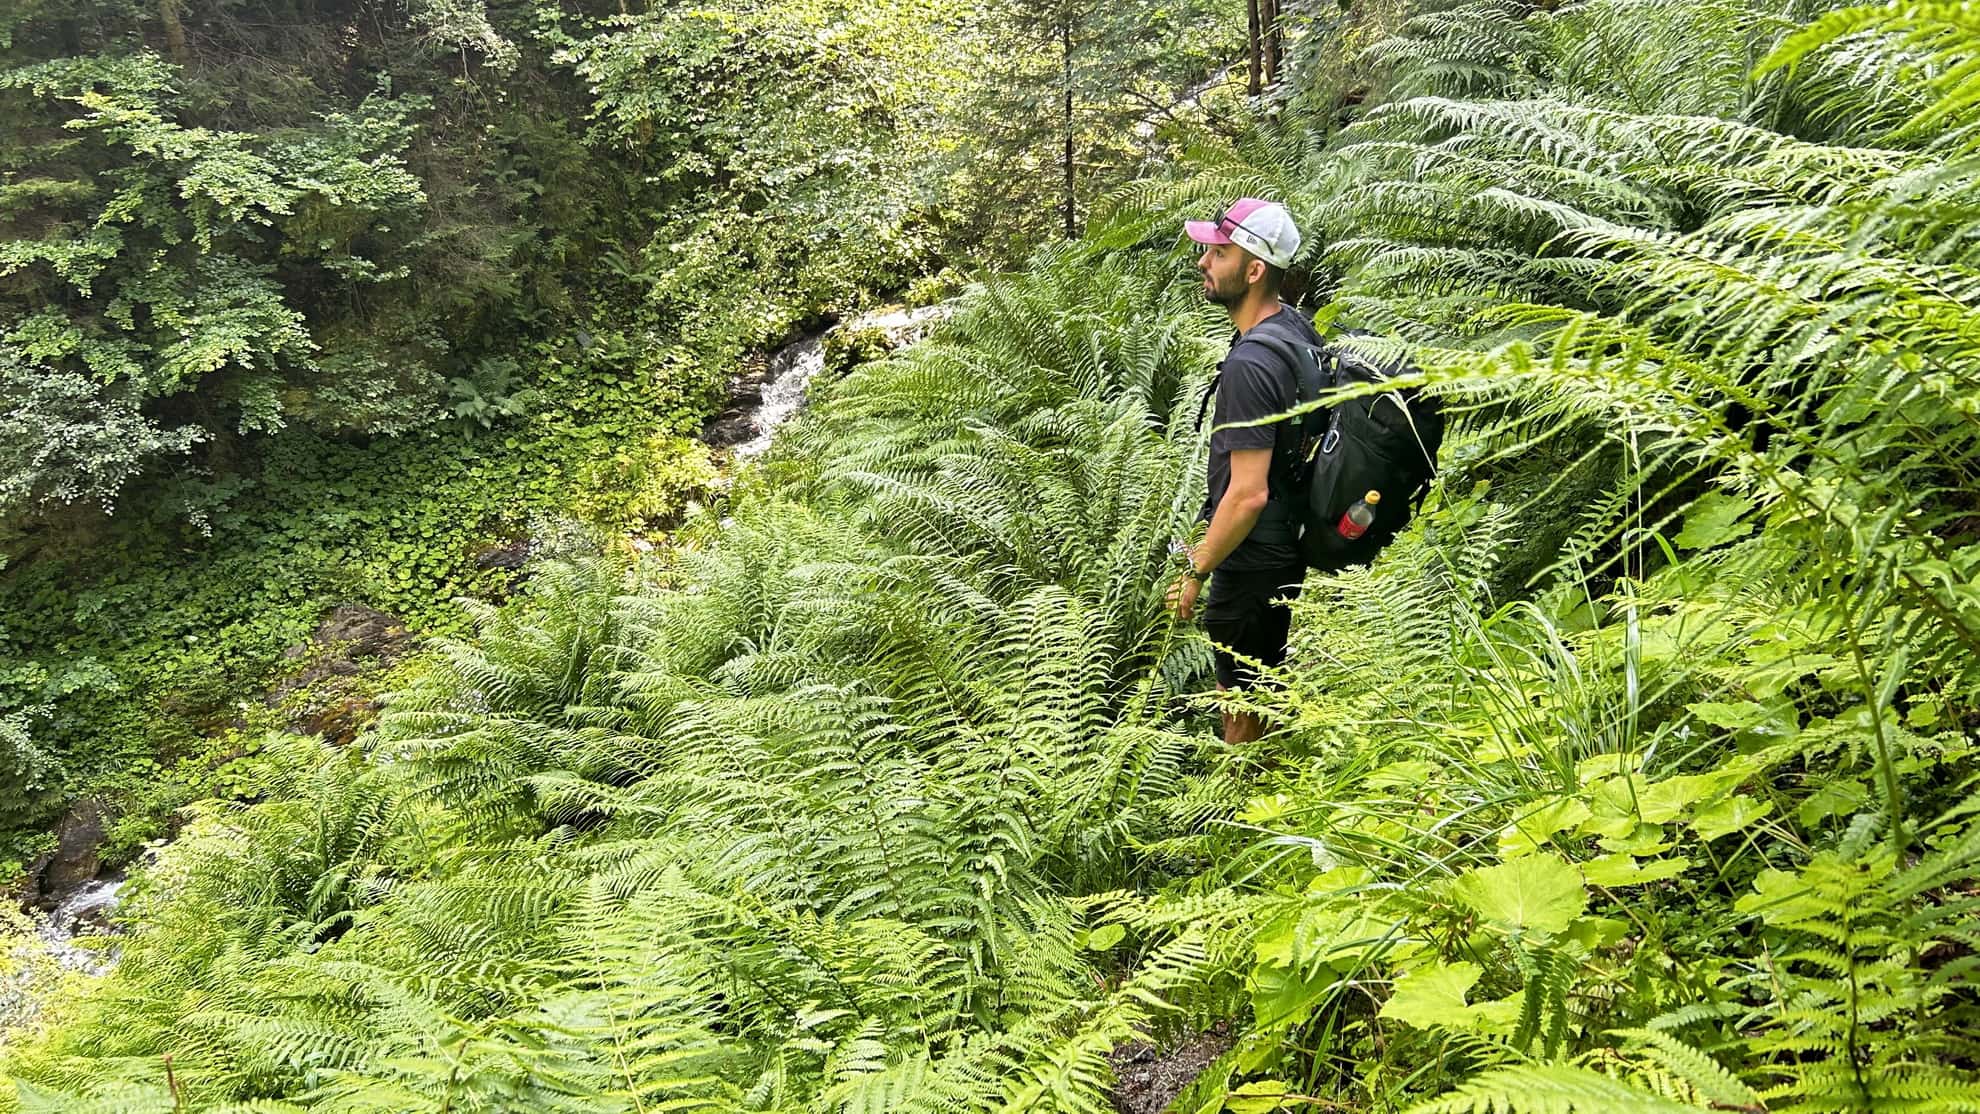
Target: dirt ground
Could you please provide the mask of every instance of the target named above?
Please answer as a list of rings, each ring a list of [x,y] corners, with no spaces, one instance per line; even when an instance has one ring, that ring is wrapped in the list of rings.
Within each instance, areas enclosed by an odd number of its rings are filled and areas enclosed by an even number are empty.
[[[1235,1039],[1221,1023],[1209,1031],[1185,1038],[1165,1049],[1144,1041],[1118,1046],[1110,1056],[1117,1080],[1113,1102],[1118,1114],[1160,1114],[1201,1073],[1232,1047]]]

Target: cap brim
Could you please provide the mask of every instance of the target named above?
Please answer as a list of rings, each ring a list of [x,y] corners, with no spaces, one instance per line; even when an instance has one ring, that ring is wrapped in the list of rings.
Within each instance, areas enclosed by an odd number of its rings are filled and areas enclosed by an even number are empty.
[[[1185,221],[1185,230],[1190,239],[1199,243],[1211,245],[1229,244],[1233,242],[1229,237],[1218,230],[1217,223],[1212,221]]]

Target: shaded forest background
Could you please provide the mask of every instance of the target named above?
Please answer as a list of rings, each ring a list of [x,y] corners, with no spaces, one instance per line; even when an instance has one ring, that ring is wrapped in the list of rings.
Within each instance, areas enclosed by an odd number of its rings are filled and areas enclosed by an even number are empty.
[[[426,632],[460,628],[454,596],[500,594],[515,550],[553,519],[620,534],[675,518],[713,475],[695,434],[721,404],[730,377],[800,330],[893,298],[932,299],[1072,226],[1173,142],[1154,127],[1182,96],[1243,51],[1243,16],[1215,5],[748,4],[694,8],[538,3],[162,3],[11,4],[0,41],[0,664],[0,869],[35,862],[65,801],[99,798],[112,807],[112,862],[126,857],[274,717],[260,697],[331,603],[373,607]]]

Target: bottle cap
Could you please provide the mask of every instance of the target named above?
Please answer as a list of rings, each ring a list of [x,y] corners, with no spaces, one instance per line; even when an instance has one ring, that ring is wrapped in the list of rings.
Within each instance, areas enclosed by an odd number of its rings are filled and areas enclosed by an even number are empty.
[[[1370,490],[1364,497],[1365,502],[1372,505],[1380,502],[1380,492],[1376,490]]]

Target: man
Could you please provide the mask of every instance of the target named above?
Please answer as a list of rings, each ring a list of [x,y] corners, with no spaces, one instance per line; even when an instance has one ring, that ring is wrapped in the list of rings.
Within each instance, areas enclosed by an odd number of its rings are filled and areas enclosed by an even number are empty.
[[[1243,425],[1292,410],[1297,396],[1294,369],[1270,346],[1254,342],[1265,330],[1316,348],[1321,343],[1308,318],[1280,301],[1281,284],[1302,239],[1289,213],[1278,203],[1244,198],[1217,220],[1186,222],[1187,235],[1204,247],[1196,263],[1207,300],[1225,307],[1238,334],[1212,386],[1215,404],[1204,518],[1209,523],[1205,536],[1189,553],[1190,565],[1168,593],[1175,615],[1184,622],[1193,617],[1205,579],[1210,581],[1203,622],[1214,643],[1218,689],[1248,689],[1259,682],[1255,662],[1276,667],[1285,657],[1290,624],[1289,600],[1298,596],[1306,572],[1290,530],[1291,470],[1297,456],[1297,421]],[[1263,724],[1255,714],[1226,712],[1223,725],[1226,743],[1245,744],[1263,735]]]

